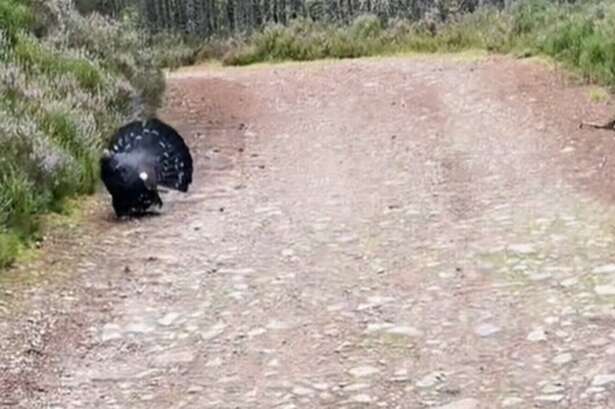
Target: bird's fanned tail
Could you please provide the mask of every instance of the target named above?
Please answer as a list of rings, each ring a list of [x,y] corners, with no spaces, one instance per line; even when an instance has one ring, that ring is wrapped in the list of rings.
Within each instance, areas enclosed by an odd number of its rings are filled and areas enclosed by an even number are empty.
[[[190,152],[184,141],[181,137],[174,129],[158,120],[154,119],[147,124],[151,132],[158,135],[159,159],[160,164],[158,178],[160,185],[183,192],[187,191],[192,181],[193,164]]]
[[[116,153],[128,153],[136,151],[142,151],[146,153],[148,158],[155,164],[157,183],[162,186],[186,192],[192,181],[193,163],[189,149],[182,138],[175,129],[154,117],[145,121],[136,121],[128,124],[118,130],[112,143],[112,150]]]

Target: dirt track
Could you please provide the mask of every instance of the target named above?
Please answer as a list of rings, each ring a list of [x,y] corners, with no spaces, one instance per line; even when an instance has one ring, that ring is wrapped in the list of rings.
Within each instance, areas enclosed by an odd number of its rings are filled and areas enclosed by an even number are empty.
[[[589,102],[587,88],[571,85],[546,67],[502,58],[458,61],[417,57],[229,70],[189,70],[173,75],[165,115],[188,139],[196,159],[195,185],[189,195],[169,194],[163,216],[127,223],[115,223],[107,206],[93,210],[81,261],[69,262],[72,254],[49,253],[78,273],[52,290],[35,289],[28,321],[5,314],[0,356],[7,370],[0,377],[0,406],[71,408],[407,408],[474,409],[548,407],[605,409],[615,407],[615,193],[615,133],[577,129],[580,119],[608,119],[610,104]],[[46,335],[32,339],[44,327]]]

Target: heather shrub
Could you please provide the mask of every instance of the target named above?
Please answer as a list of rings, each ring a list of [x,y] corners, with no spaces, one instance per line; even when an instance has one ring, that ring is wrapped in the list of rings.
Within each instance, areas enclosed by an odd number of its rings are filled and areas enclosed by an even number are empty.
[[[0,0],[0,268],[9,265],[18,251],[37,231],[38,215],[50,211],[61,211],[65,199],[73,195],[93,193],[98,185],[98,159],[105,140],[120,123],[143,113],[154,113],[160,104],[164,86],[164,78],[153,53],[148,51],[148,37],[138,31],[134,16],[128,14],[118,21],[95,14],[83,16],[76,12],[69,0],[36,0],[24,1]]]

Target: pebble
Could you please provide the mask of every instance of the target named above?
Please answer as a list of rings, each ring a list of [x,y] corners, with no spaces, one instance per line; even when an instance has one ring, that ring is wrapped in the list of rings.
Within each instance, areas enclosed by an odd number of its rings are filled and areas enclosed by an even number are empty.
[[[542,393],[545,395],[550,395],[561,394],[565,390],[563,386],[558,384],[548,384],[542,388]]]
[[[535,401],[549,403],[556,403],[561,401],[564,397],[564,395],[560,394],[555,394],[551,395],[541,395],[534,397]]]
[[[190,387],[189,388],[187,391],[189,394],[196,394],[201,392],[205,389],[202,386],[194,385]]]
[[[345,387],[344,386],[344,390],[349,391],[357,391],[367,389],[371,387],[369,384],[361,383],[355,383],[357,384],[352,384]]]
[[[590,344],[592,346],[596,346],[596,347],[608,345],[610,341],[606,338],[602,337],[600,337],[591,341]]]
[[[361,311],[369,309],[383,305],[391,302],[395,299],[391,297],[377,296],[373,296],[368,298],[367,303],[360,304],[357,308],[357,311]]]
[[[591,273],[598,274],[608,274],[615,273],[615,264],[607,264],[602,266],[594,268]]]
[[[450,403],[445,405],[436,407],[436,409],[474,409],[478,408],[479,404],[479,401],[475,399],[469,398],[465,399],[463,399],[456,401]]]
[[[572,361],[573,357],[571,353],[564,353],[557,355],[552,361],[554,364],[559,365],[564,365]]]
[[[569,278],[561,281],[560,284],[563,287],[568,288],[573,286],[577,284],[580,281],[576,278]]]
[[[615,374],[602,374],[594,377],[591,384],[596,387],[600,386],[604,386],[608,384],[613,383],[615,382]]]
[[[480,336],[483,337],[488,337],[500,332],[501,328],[493,324],[487,323],[486,323],[478,325],[475,329],[475,333]]]
[[[551,273],[545,272],[536,272],[528,275],[528,278],[532,281],[541,281],[549,279],[552,277]]]
[[[367,331],[368,333],[375,332],[376,332],[392,328],[394,327],[394,325],[390,323],[371,323],[373,324],[368,324],[366,332]]]
[[[353,402],[360,403],[365,403],[365,404],[373,402],[372,401],[372,399],[370,395],[364,394],[359,394],[354,396],[349,399]]]
[[[361,377],[366,377],[379,373],[380,371],[379,369],[371,366],[359,366],[361,367],[356,367],[349,370],[349,373],[354,377],[360,378]]]
[[[509,397],[502,400],[502,407],[507,408],[517,406],[523,403],[523,399],[516,397]]]
[[[134,333],[141,334],[149,333],[154,331],[154,327],[143,322],[139,323],[133,323],[128,325],[125,330],[128,332]]]
[[[508,247],[508,250],[515,253],[523,255],[527,255],[535,253],[536,251],[533,245],[529,244],[516,244]]]
[[[545,330],[542,328],[536,328],[536,329],[529,333],[527,337],[527,340],[533,342],[547,341],[547,336]]]
[[[615,295],[615,285],[599,285],[594,288],[595,293],[599,295]]]
[[[295,253],[293,249],[285,249],[282,251],[282,255],[285,257],[290,257],[294,255]]]
[[[221,322],[220,323],[214,324],[208,331],[201,333],[201,337],[205,340],[210,340],[222,334],[226,326],[227,325]]]
[[[103,326],[102,330],[101,339],[103,343],[109,341],[122,338],[122,335],[120,331],[120,327],[118,325],[114,324],[107,324]]]
[[[325,383],[316,383],[311,385],[313,386],[312,387],[320,391],[324,391],[329,389],[329,385]]]
[[[416,386],[420,388],[429,388],[433,386],[438,383],[445,381],[446,377],[445,373],[439,372],[434,372],[425,376],[416,382]]]
[[[248,333],[248,337],[250,338],[254,338],[255,337],[263,334],[266,333],[266,329],[262,328],[256,328],[252,330],[251,329]]]
[[[182,363],[189,363],[194,361],[195,357],[194,353],[190,351],[171,351],[163,353],[157,355],[153,358],[154,362],[160,365],[166,365]]]
[[[424,334],[419,330],[413,327],[405,326],[396,326],[386,330],[386,333],[395,335],[399,335],[411,337],[420,337]]]
[[[158,319],[158,324],[162,326],[170,326],[180,315],[177,313],[171,312],[173,313],[169,313],[159,320]]]
[[[295,395],[300,396],[309,396],[313,394],[314,392],[313,390],[302,386],[296,386],[292,389],[292,393]]]
[[[223,364],[223,360],[219,357],[216,357],[209,361],[205,364],[205,367],[218,367],[222,365]]]
[[[288,329],[292,327],[292,325],[288,323],[276,320],[272,320],[267,324],[267,328],[269,329],[276,330],[281,330]]]

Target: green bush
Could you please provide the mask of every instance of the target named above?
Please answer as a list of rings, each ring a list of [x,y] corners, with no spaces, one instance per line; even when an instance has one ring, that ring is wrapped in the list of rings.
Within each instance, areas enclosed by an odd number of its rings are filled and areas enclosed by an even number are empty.
[[[34,0],[22,1],[0,0],[0,268],[9,265],[25,242],[37,234],[38,215],[50,211],[62,211],[64,200],[73,195],[93,193],[98,183],[98,159],[105,140],[120,123],[144,112],[153,113],[160,104],[164,86],[164,77],[153,54],[148,47],[150,38],[138,31],[134,16],[129,13],[120,21],[113,21],[93,13],[85,17],[77,13],[69,0]]]

